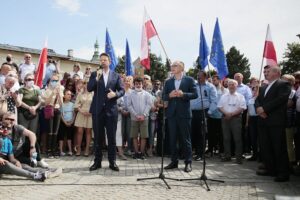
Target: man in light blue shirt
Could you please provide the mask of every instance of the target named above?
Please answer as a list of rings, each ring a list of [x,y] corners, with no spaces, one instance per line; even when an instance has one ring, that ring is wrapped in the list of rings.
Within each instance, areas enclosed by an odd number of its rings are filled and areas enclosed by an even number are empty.
[[[196,85],[197,92],[199,97],[190,101],[191,105],[192,115],[192,142],[193,146],[195,149],[195,154],[196,154],[194,158],[195,161],[199,161],[202,159],[203,151],[203,134],[205,134],[204,130],[206,128],[201,126],[205,125],[203,119],[203,113],[208,120],[209,120],[207,113],[208,114],[212,114],[217,108],[217,93],[216,89],[213,84],[209,83],[207,80],[207,73],[204,71],[200,71],[198,75],[198,82]]]
[[[248,105],[251,98],[252,98],[252,94],[251,90],[247,85],[243,84],[243,76],[241,73],[237,73],[234,75],[234,79],[238,82],[237,91],[237,93],[239,93],[243,95],[246,101],[246,105]],[[245,110],[242,115],[242,129],[241,134],[242,132],[243,149],[243,153],[250,153],[250,143],[248,134],[246,130],[246,124],[247,114],[247,110]]]

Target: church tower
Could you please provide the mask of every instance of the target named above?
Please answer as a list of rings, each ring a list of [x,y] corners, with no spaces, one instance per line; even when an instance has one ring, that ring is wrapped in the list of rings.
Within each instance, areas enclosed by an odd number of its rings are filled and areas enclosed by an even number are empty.
[[[91,61],[94,62],[99,62],[99,46],[97,38],[96,41],[94,45],[94,53]]]

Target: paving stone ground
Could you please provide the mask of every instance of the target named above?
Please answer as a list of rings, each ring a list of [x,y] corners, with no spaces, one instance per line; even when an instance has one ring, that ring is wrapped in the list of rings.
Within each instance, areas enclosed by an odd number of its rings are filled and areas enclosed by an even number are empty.
[[[35,199],[39,200],[50,199],[117,199],[144,200],[149,199],[153,200],[180,199],[215,199],[219,200],[246,199],[252,200],[273,199],[275,195],[293,196],[300,199],[300,177],[291,176],[291,182],[281,183],[275,183],[272,177],[263,177],[255,175],[255,170],[258,163],[244,161],[243,165],[238,165],[233,162],[224,163],[220,162],[218,158],[213,158],[207,159],[206,172],[207,179],[214,179],[226,181],[221,183],[208,180],[207,183],[212,191],[207,191],[204,182],[199,180],[202,173],[203,166],[203,162],[193,162],[193,171],[190,173],[183,172],[184,164],[182,160],[178,169],[163,172],[167,178],[183,179],[194,178],[198,180],[178,181],[165,179],[172,189],[167,189],[165,183],[160,179],[137,181],[137,178],[145,178],[158,177],[160,172],[161,158],[157,157],[147,158],[147,160],[134,160],[130,158],[126,161],[116,160],[121,170],[118,172],[114,172],[109,169],[107,159],[103,160],[101,169],[91,172],[87,169],[92,163],[93,157],[74,157],[64,157],[56,159],[45,159],[53,167],[63,167],[63,174],[58,178],[48,179],[44,182],[38,182],[10,175],[3,175],[0,179],[0,200],[15,199]],[[169,158],[165,158],[165,165],[169,163]]]

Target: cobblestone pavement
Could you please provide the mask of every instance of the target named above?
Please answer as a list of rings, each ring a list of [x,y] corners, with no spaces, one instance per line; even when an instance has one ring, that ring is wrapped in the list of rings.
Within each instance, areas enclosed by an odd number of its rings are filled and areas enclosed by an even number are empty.
[[[88,168],[92,163],[93,157],[77,157],[73,156],[56,159],[45,159],[53,167],[63,167],[63,174],[57,178],[49,179],[42,183],[10,175],[3,175],[0,179],[0,199],[23,199],[36,199],[40,200],[49,199],[95,199],[95,197],[102,199],[128,199],[132,200],[143,199],[162,200],[171,199],[238,199],[274,199],[274,195],[279,195],[300,196],[300,177],[291,176],[291,181],[286,183],[274,183],[272,177],[262,177],[254,175],[257,163],[244,161],[243,165],[238,165],[233,162],[222,163],[216,158],[207,159],[206,172],[207,178],[212,179],[224,180],[225,184],[208,180],[207,182],[212,191],[207,191],[203,181],[197,180],[180,181],[166,180],[172,189],[169,190],[161,179],[137,181],[137,178],[152,177],[158,177],[160,170],[161,162],[161,158],[157,157],[147,158],[147,160],[134,160],[130,158],[126,161],[117,161],[120,168],[120,172],[113,172],[108,167],[108,163],[106,159],[102,162],[102,168],[93,172],[89,172]],[[166,177],[181,179],[201,177],[203,162],[193,162],[193,170],[190,174],[183,172],[184,164],[182,160],[178,169],[163,171]],[[169,158],[165,158],[165,165],[169,163]]]

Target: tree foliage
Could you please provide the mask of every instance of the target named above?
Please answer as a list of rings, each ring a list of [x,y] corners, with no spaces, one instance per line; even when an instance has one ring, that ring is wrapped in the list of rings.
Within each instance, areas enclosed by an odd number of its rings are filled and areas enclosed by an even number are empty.
[[[295,72],[300,70],[300,43],[293,42],[295,43],[288,43],[287,46],[286,53],[285,51],[283,58],[285,59],[279,64],[282,68],[282,74],[291,74]]]
[[[125,55],[121,56],[123,57],[118,57],[118,64],[115,69],[116,72],[120,74],[125,74]]]
[[[161,57],[151,53],[150,56],[150,66],[151,64],[150,70],[145,70],[144,73],[149,75],[151,76],[151,80],[160,80],[162,81],[167,78],[168,72],[166,65],[162,62],[162,58]],[[121,56],[123,57],[118,57],[118,60],[119,62],[115,70],[117,73],[121,74],[125,74],[125,55]]]
[[[145,70],[145,72],[143,73],[150,75],[152,81],[153,80],[158,80],[162,81],[166,79],[168,75],[168,71],[166,65],[167,63],[164,64],[161,57],[156,55],[152,53],[150,53],[150,70]]]
[[[239,50],[237,50],[235,46],[232,46],[226,54],[226,56],[228,68],[229,73],[227,77],[232,78],[234,77],[234,74],[239,72],[239,73],[243,74],[244,78],[243,81],[244,83],[248,83],[251,75],[250,68],[250,66],[248,58],[244,57],[244,54],[241,54]]]

